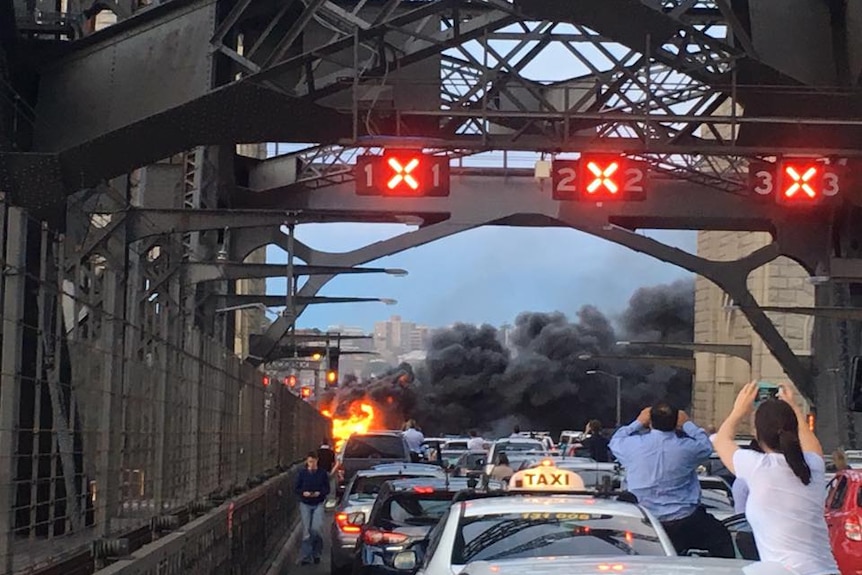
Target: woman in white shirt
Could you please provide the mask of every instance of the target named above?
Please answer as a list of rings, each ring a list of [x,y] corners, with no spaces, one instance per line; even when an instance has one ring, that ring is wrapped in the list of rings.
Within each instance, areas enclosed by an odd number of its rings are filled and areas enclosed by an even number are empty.
[[[795,402],[793,390],[787,385],[781,386],[777,399],[766,400],[758,406],[754,418],[756,437],[763,452],[739,449],[734,440],[738,425],[752,414],[759,384],[753,382],[745,386],[738,395],[733,410],[714,438],[714,447],[725,466],[746,484],[749,490],[745,513],[754,535],[761,560],[780,563],[800,575],[837,575],[839,571],[831,550],[824,514],[825,496],[825,466],[821,444],[813,433],[809,430],[803,414]]]

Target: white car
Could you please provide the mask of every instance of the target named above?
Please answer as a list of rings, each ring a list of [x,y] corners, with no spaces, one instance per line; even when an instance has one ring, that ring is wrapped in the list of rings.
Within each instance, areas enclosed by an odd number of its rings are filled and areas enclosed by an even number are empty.
[[[614,558],[578,557],[548,557],[524,559],[515,559],[489,562],[485,561],[475,562],[467,565],[460,575],[592,575],[600,573],[620,573],[628,575],[786,575],[793,573],[780,565],[755,562],[744,560],[736,560],[690,557],[636,557]]]
[[[508,454],[517,453],[529,453],[537,458],[547,457],[551,454],[545,447],[542,441],[535,439],[519,437],[510,437],[495,441],[491,446],[486,461],[485,474],[490,475],[493,470],[494,465],[499,461],[499,455],[504,452]]]
[[[597,563],[627,559],[632,554],[664,558],[676,556],[673,545],[656,519],[640,505],[582,495],[558,495],[510,494],[466,500],[454,503],[429,536],[427,551],[417,575],[458,575],[468,563],[479,561],[494,562],[524,558],[579,556],[592,558],[593,572]],[[416,564],[416,554],[406,551],[395,558],[396,569],[407,570]]]

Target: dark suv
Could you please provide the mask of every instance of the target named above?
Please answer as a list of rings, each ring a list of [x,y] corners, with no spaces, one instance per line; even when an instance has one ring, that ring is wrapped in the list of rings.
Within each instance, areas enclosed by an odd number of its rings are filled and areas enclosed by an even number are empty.
[[[380,431],[352,435],[347,441],[340,455],[341,467],[342,472],[340,478],[338,489],[338,495],[342,493],[345,485],[350,481],[357,471],[371,468],[384,463],[411,462],[409,449],[401,431]]]

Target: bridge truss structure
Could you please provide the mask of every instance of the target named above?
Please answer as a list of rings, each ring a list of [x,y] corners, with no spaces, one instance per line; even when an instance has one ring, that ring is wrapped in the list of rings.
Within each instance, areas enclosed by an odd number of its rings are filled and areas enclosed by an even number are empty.
[[[282,390],[267,386],[257,366],[275,360],[306,305],[331,302],[318,293],[332,278],[386,256],[484,225],[571,227],[682,267],[721,286],[789,375],[819,406],[822,431],[834,445],[855,442],[854,420],[846,414],[851,358],[862,350],[858,313],[862,297],[862,192],[853,175],[862,162],[858,45],[857,7],[817,0],[510,0],[269,0],[69,1],[63,14],[47,1],[4,0],[0,15],[0,127],[0,189],[2,193],[3,329],[0,392],[0,541],[0,574],[37,561],[22,550],[61,545],[72,555],[97,536],[105,559],[118,537],[154,518],[179,515],[280,466],[316,440],[324,422]],[[550,180],[535,178],[534,162],[575,157],[584,152],[621,154],[650,166],[650,184],[645,201],[594,204],[554,200]],[[816,307],[796,312],[815,316],[813,358],[798,358],[747,285],[750,272],[784,256],[826,281],[816,287]],[[393,148],[412,149],[451,160],[451,193],[445,197],[399,198],[355,195],[355,158]],[[815,158],[848,174],[837,202],[799,209],[763,200],[752,192],[749,167],[788,158]],[[650,229],[759,231],[771,233],[772,243],[736,261],[709,261],[638,233]],[[403,235],[341,253],[319,251],[284,231],[319,222],[395,222],[410,226]],[[248,284],[281,273],[258,260],[261,248],[279,245],[296,261],[288,294],[256,293]],[[269,306],[293,302],[267,327],[259,310],[219,312],[235,306]],[[244,348],[234,342],[256,324],[262,333]],[[98,30],[99,12],[111,11],[118,22]],[[288,153],[268,154],[266,143],[289,143]],[[215,543],[201,557],[219,553]]]

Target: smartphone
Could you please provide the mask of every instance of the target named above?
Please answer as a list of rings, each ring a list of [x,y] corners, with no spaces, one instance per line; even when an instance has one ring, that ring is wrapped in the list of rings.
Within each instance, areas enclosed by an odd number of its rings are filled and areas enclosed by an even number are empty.
[[[754,404],[755,408],[765,401],[769,399],[777,398],[779,390],[779,386],[778,385],[766,382],[758,382],[757,396],[756,396]]]

